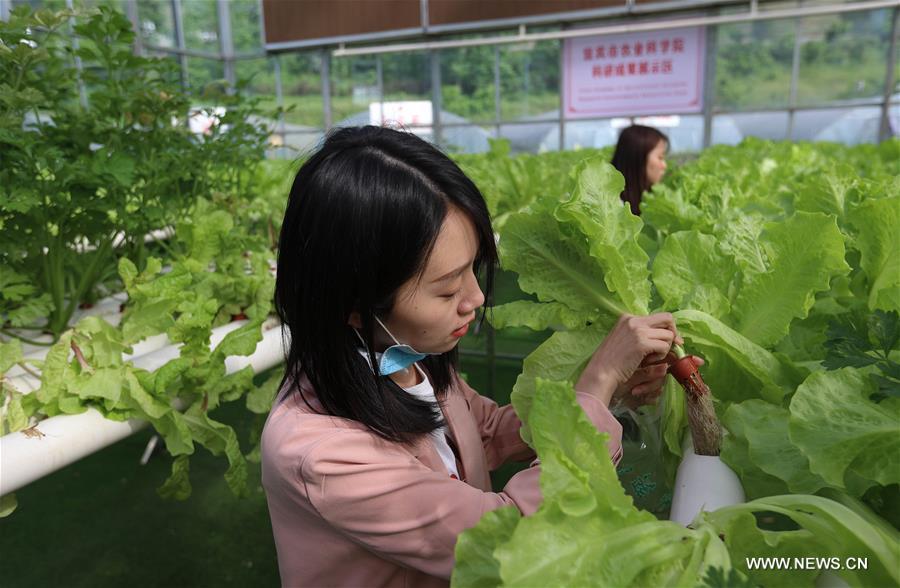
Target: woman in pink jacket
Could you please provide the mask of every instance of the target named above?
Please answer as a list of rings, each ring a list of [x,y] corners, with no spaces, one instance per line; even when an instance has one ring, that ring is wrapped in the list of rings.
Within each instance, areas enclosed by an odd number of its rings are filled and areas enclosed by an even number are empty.
[[[513,504],[527,516],[540,506],[539,463],[519,435],[520,422],[511,406],[502,407],[472,390],[457,374],[457,346],[485,301],[478,277],[490,292],[497,253],[488,210],[478,189],[445,154],[413,135],[379,127],[337,129],[299,170],[291,191],[279,242],[276,308],[290,335],[285,377],[266,424],[262,441],[262,472],[284,586],[446,586],[452,572],[456,537],[492,509]],[[641,367],[645,360],[663,356],[678,337],[671,314],[644,317],[624,317],[601,344],[576,384],[577,400],[594,426],[610,435],[608,449],[612,460],[621,455],[621,428],[607,408],[615,393],[652,400],[659,394],[666,366]],[[499,492],[491,491],[489,472],[509,460],[533,461]]]

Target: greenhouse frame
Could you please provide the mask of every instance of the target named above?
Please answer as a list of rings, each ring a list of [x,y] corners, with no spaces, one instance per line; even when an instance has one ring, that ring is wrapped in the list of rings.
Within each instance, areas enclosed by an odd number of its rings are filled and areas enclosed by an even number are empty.
[[[184,84],[221,77],[230,83],[253,74],[250,90],[281,107],[301,98],[319,100],[318,108],[282,118],[275,130],[281,142],[297,149],[309,148],[331,127],[370,119],[365,105],[403,99],[430,100],[434,121],[421,129],[452,150],[470,152],[486,151],[489,138],[510,138],[514,151],[532,152],[577,147],[601,147],[614,143],[617,130],[635,117],[569,119],[559,106],[563,80],[560,70],[540,72],[539,87],[529,88],[529,55],[537,48],[560,56],[563,39],[644,30],[662,30],[668,26],[706,26],[706,50],[702,113],[674,116],[667,112],[652,113],[653,122],[670,130],[673,151],[696,151],[714,144],[737,144],[745,135],[777,140],[830,140],[850,144],[881,141],[900,132],[900,94],[893,89],[900,77],[897,40],[898,6],[891,0],[856,2],[743,2],[707,0],[679,0],[656,3],[632,3],[577,12],[429,27],[426,19],[421,30],[364,34],[265,45],[262,29],[262,0],[192,2],[194,13],[187,28],[182,0],[116,0],[142,34],[135,41],[136,53],[177,58]],[[745,100],[716,91],[739,71],[728,59],[740,59],[740,48],[761,42],[779,77],[769,95]],[[491,91],[484,108],[473,114],[455,112],[445,93],[461,82],[451,65],[467,51],[485,53],[491,64],[490,75],[480,80]],[[821,78],[826,57],[811,55],[810,44],[822,39],[829,25],[828,42],[847,51],[863,40],[873,45],[865,63],[868,79]],[[419,79],[390,79],[391,62],[401,53],[402,59],[419,61]],[[259,43],[255,48],[245,36],[236,43],[233,30],[238,20],[259,27]],[[318,88],[304,84],[302,97],[290,90],[301,70],[318,74]],[[825,83],[837,85],[833,97],[812,94]],[[25,0],[1,0],[0,15],[21,3]],[[776,42],[791,47],[788,56],[774,50]],[[405,43],[411,35],[427,35],[425,42]],[[295,150],[282,149],[277,154],[286,157]],[[413,83],[413,92],[398,88]]]

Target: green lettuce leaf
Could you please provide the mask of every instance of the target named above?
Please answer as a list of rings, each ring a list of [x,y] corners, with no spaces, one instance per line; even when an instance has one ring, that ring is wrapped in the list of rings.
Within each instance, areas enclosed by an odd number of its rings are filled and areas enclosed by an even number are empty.
[[[611,326],[598,323],[584,329],[554,333],[523,361],[523,370],[517,379],[511,394],[511,399],[516,408],[516,413],[523,422],[521,433],[523,439],[531,444],[531,432],[528,424],[530,412],[534,397],[537,378],[560,381],[567,381],[574,384],[586,364]]]
[[[602,268],[590,256],[583,238],[568,235],[555,219],[545,212],[529,211],[509,218],[500,242],[501,259],[504,267],[519,274],[519,286],[525,292],[535,294],[541,302],[559,302],[589,320],[602,311],[617,317],[626,311],[626,307],[605,288]]]
[[[650,293],[648,262],[650,258],[637,242],[643,223],[621,202],[619,195],[624,188],[624,180],[621,174],[608,163],[595,160],[588,160],[579,165],[577,184],[571,198],[560,205],[554,214],[559,221],[574,223],[588,241],[590,254],[603,269],[605,284],[609,291],[615,293],[628,311],[635,314],[645,314],[649,311]]]
[[[892,197],[867,200],[848,214],[849,220],[856,230],[852,243],[861,253],[860,264],[868,279],[869,287],[868,305],[870,310],[879,309],[900,311],[900,255],[896,252],[900,251],[900,196],[896,195]]]
[[[715,237],[692,230],[670,234],[657,254],[652,265],[653,281],[663,300],[666,310],[691,308],[703,311],[714,316],[726,316],[730,311],[730,292],[732,282],[738,270],[733,260],[720,251]]]
[[[499,329],[510,327],[526,327],[536,331],[540,331],[550,328],[563,328],[574,329],[585,326],[586,320],[583,314],[572,310],[564,304],[553,302],[540,303],[524,300],[518,300],[512,302],[492,307],[488,315],[490,322],[494,328]]]
[[[736,330],[763,347],[772,347],[787,335],[792,319],[806,317],[815,300],[816,292],[829,290],[831,278],[849,272],[851,268],[845,263],[843,238],[834,218],[822,214],[798,212],[782,222],[767,224],[761,236],[761,244],[766,250],[767,263],[765,273],[746,274],[733,305],[733,317]]]
[[[537,514],[517,520],[514,512],[491,516],[459,539],[468,551],[458,554],[453,586],[554,586],[558,585],[637,586],[659,585],[694,586],[713,567],[730,569],[730,559],[718,537],[709,529],[694,530],[666,521],[658,521],[649,513],[636,509],[620,484],[606,448],[606,436],[593,427],[575,401],[574,392],[569,384],[538,380],[530,424],[535,432],[535,445],[541,461],[541,487],[544,500]],[[471,548],[476,542],[481,549],[475,554]]]
[[[451,586],[463,588],[490,588],[501,586],[500,563],[494,556],[494,552],[497,547],[509,541],[522,516],[516,507],[504,507],[485,514],[476,526],[460,535],[455,548],[455,560],[461,564],[455,566],[451,578]]]
[[[686,341],[688,348],[706,358],[707,364],[702,371],[704,378],[710,386],[716,398],[732,401],[740,401],[752,398],[761,398],[778,404],[783,397],[793,392],[802,380],[806,372],[773,354],[708,314],[695,310],[683,310],[673,313],[679,330]],[[744,376],[743,380],[736,379],[740,376]]]
[[[827,485],[823,479],[810,471],[809,460],[791,440],[789,434],[789,424],[790,414],[788,410],[760,400],[749,400],[739,404],[732,404],[725,413],[723,423],[735,437],[739,431],[748,448],[749,458],[763,471],[785,482],[791,491],[797,493],[814,493]]]
[[[799,387],[790,404],[790,438],[809,459],[810,469],[830,484],[839,488],[848,488],[848,474],[855,473],[853,493],[858,494],[875,484],[884,486],[900,483],[900,399],[888,398],[877,404],[868,398],[874,390],[874,385],[860,369],[844,368],[839,370],[813,373]]]
[[[836,573],[854,586],[894,586],[900,584],[900,537],[895,530],[891,534],[884,525],[875,526],[853,509],[826,498],[809,495],[785,495],[759,499],[748,503],[724,508],[700,515],[702,523],[710,525],[723,535],[731,553],[740,553],[744,557],[734,560],[735,566],[758,584],[764,586],[811,586],[814,579],[821,574],[822,570],[749,570],[745,557],[799,557],[838,558],[840,565],[848,558],[866,558],[868,567],[861,570],[844,569]],[[755,514],[775,513],[789,517],[797,527],[789,530],[766,530],[759,528]]]

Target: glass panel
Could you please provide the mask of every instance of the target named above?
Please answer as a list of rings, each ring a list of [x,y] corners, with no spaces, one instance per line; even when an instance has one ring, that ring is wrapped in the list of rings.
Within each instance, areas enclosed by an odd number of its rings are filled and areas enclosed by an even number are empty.
[[[406,127],[413,126],[430,127],[433,117],[433,105],[431,99],[430,61],[427,53],[421,52],[386,54],[381,56],[383,95],[384,104],[378,109],[379,100],[376,98],[372,103],[376,105],[373,118],[369,117],[372,123],[377,124],[383,121],[389,124],[398,123]]]
[[[12,9],[20,5],[30,5],[33,12],[39,9],[46,8],[56,11],[67,9],[66,0],[13,0],[11,5]]]
[[[500,129],[499,138],[509,139],[511,151],[515,153],[525,152],[530,153],[539,153],[549,151],[555,151],[559,149],[559,122],[535,122],[528,124],[516,124],[502,125]]]
[[[481,153],[489,150],[489,138],[494,138],[496,134],[494,128],[472,125],[465,125],[461,126],[443,127],[440,147],[448,153]],[[430,130],[421,129],[411,129],[418,135],[427,140],[434,140]],[[452,119],[462,120],[458,117],[449,115]],[[442,122],[453,122],[444,120]]]
[[[895,64],[894,79],[894,87],[892,91],[893,99],[900,99],[900,41],[898,41],[894,57]]]
[[[795,112],[792,136],[794,140],[830,141],[853,145],[860,143],[877,143],[880,122],[881,108],[874,106],[856,107],[808,110]]]
[[[744,137],[751,136],[772,140],[783,140],[787,138],[788,112],[759,112],[757,113],[738,113],[714,116],[711,140],[712,144],[728,144],[733,145],[739,143]]]
[[[369,104],[379,102],[377,78],[376,61],[374,56],[332,58],[331,62],[331,86],[332,118],[335,126],[352,126],[369,124]]]
[[[269,151],[268,156],[277,158],[288,159],[296,158],[299,155],[307,154],[314,150],[320,143],[324,136],[323,131],[311,129],[312,130],[290,131],[283,134],[276,134],[271,137],[271,143],[277,147]]]
[[[194,103],[209,103],[207,95],[214,94],[222,89],[220,87],[224,82],[224,69],[223,62],[216,60],[190,57],[188,60],[188,84],[195,97]]]
[[[173,47],[177,45],[174,34],[174,24],[171,0],[145,0],[138,3],[138,13],[142,39],[144,43],[165,47]]]
[[[699,115],[661,115],[630,118],[617,118],[597,120],[574,121],[566,123],[565,149],[600,148],[617,144],[618,136],[622,129],[632,124],[640,124],[656,128],[668,137],[670,144],[669,151],[673,153],[678,152],[693,152],[702,150],[703,136],[703,117]]]
[[[232,35],[235,52],[251,52],[260,51],[262,46],[261,36],[260,11],[261,2],[257,0],[229,0],[230,18],[232,26]]]
[[[444,111],[454,114],[468,121],[494,121],[496,117],[494,79],[494,56],[495,50],[493,46],[483,46],[453,49],[441,51],[440,58],[442,93],[442,107]]]
[[[798,83],[798,105],[811,105],[863,98],[878,100],[882,97],[885,81],[886,61],[890,32],[890,11],[886,9],[873,11],[807,18],[802,20],[800,73]]]
[[[289,129],[294,125],[319,128],[324,127],[324,108],[322,99],[321,78],[321,53],[296,53],[284,54],[279,57],[281,65],[281,73],[285,107],[293,107],[290,111],[285,114],[285,120]]]
[[[891,136],[900,137],[900,103],[890,104],[888,111],[888,122]]]
[[[703,146],[704,123],[702,115],[674,115],[670,116],[650,117],[640,117],[635,119],[635,123],[656,127],[669,137],[670,145],[669,149],[670,153],[687,152],[698,152],[702,150]]]
[[[763,21],[719,26],[717,36],[715,106],[717,110],[746,110],[755,108],[787,105],[789,100],[794,40],[794,21],[774,21]]]
[[[243,91],[248,95],[257,96],[263,96],[271,99],[273,106],[275,101],[275,84],[274,69],[273,65],[268,58],[259,58],[261,59],[239,60],[235,62],[235,71],[237,80],[246,84]]]
[[[431,100],[431,86],[430,65],[428,54],[424,52],[406,52],[381,55],[383,91],[384,101]]]
[[[522,118],[542,120],[557,119],[560,106],[559,89],[560,63],[560,41],[541,41],[528,43],[503,46],[500,53],[501,107],[501,119],[506,120],[514,120]]]
[[[113,8],[115,10],[124,14],[126,13],[125,0],[83,0],[83,7],[90,9],[102,6]],[[75,6],[79,6],[79,2],[74,2]]]
[[[186,47],[190,49],[219,54],[219,49],[216,4],[215,0],[181,0],[185,39]]]
[[[629,124],[629,119],[604,119],[600,120],[587,120],[567,122],[565,128],[564,146],[566,150],[585,148],[600,148],[616,144],[620,130]]]

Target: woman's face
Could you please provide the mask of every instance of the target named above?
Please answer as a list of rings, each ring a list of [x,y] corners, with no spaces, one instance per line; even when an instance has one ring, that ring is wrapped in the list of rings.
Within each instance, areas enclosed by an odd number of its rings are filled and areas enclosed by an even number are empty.
[[[665,140],[660,140],[658,144],[650,151],[647,158],[646,171],[647,178],[651,185],[659,183],[662,179],[666,170],[667,166],[665,159],[666,151],[668,146]]]
[[[475,311],[483,304],[485,299],[473,271],[473,264],[478,251],[479,241],[473,224],[463,213],[451,207],[444,221],[422,275],[414,277],[400,288],[392,312],[382,320],[390,331],[401,343],[408,344],[418,351],[430,353],[443,353],[455,347],[476,315]],[[376,327],[376,339],[386,347],[395,343]]]

